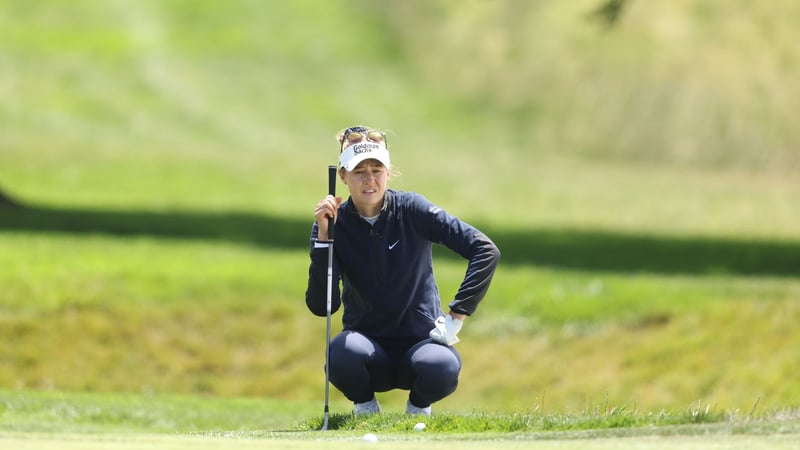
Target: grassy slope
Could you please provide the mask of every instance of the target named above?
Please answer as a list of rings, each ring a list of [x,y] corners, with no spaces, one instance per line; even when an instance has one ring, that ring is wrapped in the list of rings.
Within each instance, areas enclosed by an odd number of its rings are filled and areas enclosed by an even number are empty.
[[[407,1],[348,28],[352,10],[345,1],[223,5],[213,2],[73,3],[71,7],[4,1],[0,19],[2,91],[0,149],[1,185],[33,208],[26,211],[0,211],[0,322],[5,344],[0,352],[0,385],[9,388],[205,393],[313,400],[321,394],[321,339],[325,324],[305,313],[302,303],[309,207],[323,190],[323,169],[333,158],[331,134],[341,125],[361,121],[392,128],[396,163],[404,174],[393,185],[421,192],[497,237],[506,257],[485,306],[464,331],[465,372],[460,392],[440,406],[450,410],[584,409],[610,398],[645,410],[704,401],[729,409],[797,405],[800,392],[788,380],[797,370],[797,260],[800,187],[793,176],[795,129],[782,122],[785,100],[796,94],[796,54],[781,16],[791,16],[789,1],[751,11],[774,30],[737,54],[736,27],[745,13],[720,2],[704,13],[695,2],[664,3],[647,12],[639,1],[614,32],[600,31],[582,22],[582,14],[598,2],[547,3],[518,15],[548,27],[515,27],[512,19],[477,3],[446,14],[446,26],[434,27],[438,15],[409,16],[424,5]],[[436,262],[443,293],[452,296],[464,266],[444,258]],[[475,65],[457,58],[473,40],[463,38],[466,29],[481,37]],[[735,70],[755,54],[766,55],[753,80]],[[725,56],[714,72],[689,70],[708,58]],[[691,46],[691,32],[703,34],[706,46]],[[449,39],[432,40],[428,32],[451,30]],[[402,405],[402,396],[388,396],[389,406]],[[529,89],[530,79],[547,89]]]

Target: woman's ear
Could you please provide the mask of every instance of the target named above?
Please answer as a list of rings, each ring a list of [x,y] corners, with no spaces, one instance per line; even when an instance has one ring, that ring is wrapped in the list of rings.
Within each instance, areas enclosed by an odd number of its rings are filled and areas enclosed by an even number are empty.
[[[339,175],[341,180],[345,185],[347,184],[346,179],[346,169],[342,168],[340,169],[339,170]]]

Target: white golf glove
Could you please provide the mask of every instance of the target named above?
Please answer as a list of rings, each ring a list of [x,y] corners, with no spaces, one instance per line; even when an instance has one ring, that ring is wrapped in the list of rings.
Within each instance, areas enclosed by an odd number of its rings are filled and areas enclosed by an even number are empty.
[[[443,345],[452,346],[461,340],[456,336],[463,326],[463,320],[456,319],[449,315],[445,317],[441,317],[437,318],[434,329],[430,331],[429,335],[432,340]]]

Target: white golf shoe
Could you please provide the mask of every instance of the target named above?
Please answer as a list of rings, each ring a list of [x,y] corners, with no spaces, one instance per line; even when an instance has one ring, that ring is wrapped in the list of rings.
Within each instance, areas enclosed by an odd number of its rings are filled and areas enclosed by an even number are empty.
[[[407,403],[406,414],[411,415],[417,415],[430,416],[432,411],[432,407],[430,405],[425,408],[421,408],[414,405],[409,400]]]
[[[377,398],[373,397],[373,399],[367,402],[361,403],[355,403],[354,408],[354,415],[358,416],[365,415],[376,414],[381,412],[381,408]]]

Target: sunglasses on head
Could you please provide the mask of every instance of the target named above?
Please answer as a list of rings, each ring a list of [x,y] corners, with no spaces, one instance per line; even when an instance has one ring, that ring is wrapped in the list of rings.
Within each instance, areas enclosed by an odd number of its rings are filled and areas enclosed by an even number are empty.
[[[345,130],[342,134],[342,142],[344,148],[352,144],[360,142],[366,139],[371,142],[378,143],[386,143],[386,135],[384,132],[376,130],[371,130],[364,127],[353,127]]]

